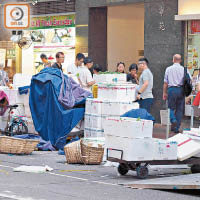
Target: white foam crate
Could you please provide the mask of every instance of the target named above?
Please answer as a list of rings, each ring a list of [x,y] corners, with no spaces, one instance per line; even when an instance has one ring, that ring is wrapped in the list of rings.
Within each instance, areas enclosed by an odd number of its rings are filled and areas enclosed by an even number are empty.
[[[109,149],[109,153],[108,156],[111,157],[121,159],[121,151],[123,151],[123,155],[122,159],[128,161],[142,161],[153,160],[154,156],[154,150],[153,152],[154,146],[154,144],[153,139],[149,138],[141,139],[134,139],[130,138],[120,137],[109,135],[105,135],[105,147]],[[120,151],[113,150],[115,149],[120,150]]]
[[[94,114],[101,115],[102,105],[102,101],[100,100],[89,98],[87,98],[86,101],[86,105],[85,112],[90,114]]]
[[[84,130],[84,138],[100,138],[104,137],[104,131],[102,129],[98,129],[90,128],[85,127]]]
[[[119,117],[115,117],[111,118],[109,117],[105,120],[104,125],[104,134],[108,134],[109,135],[125,137],[132,138],[152,138],[153,130],[153,121],[149,120],[145,120],[141,119],[139,120],[135,118]]]
[[[105,82],[109,83],[118,82],[126,82],[127,78],[127,76],[124,72],[124,74],[95,74],[93,75],[93,79],[94,79],[96,83],[100,83]]]
[[[199,153],[200,153],[200,143],[192,139],[188,136],[184,134],[178,134],[168,139],[168,141],[176,141],[178,144],[178,160],[182,161],[187,159]]]
[[[103,100],[102,103],[102,115],[107,115],[109,113],[112,115],[120,115],[118,116],[122,115],[127,112],[133,109],[139,109],[139,104],[137,102],[129,101],[125,101],[113,100],[111,101],[107,100]]]
[[[116,99],[120,100],[131,101],[135,101],[136,99],[136,84],[127,83],[125,84],[114,83],[116,84],[99,83],[98,86],[98,97],[99,99],[112,100],[116,100]]]
[[[165,140],[158,139],[154,139],[155,144],[154,149],[154,160],[177,160],[177,151],[178,145],[177,147],[177,142],[169,142]]]

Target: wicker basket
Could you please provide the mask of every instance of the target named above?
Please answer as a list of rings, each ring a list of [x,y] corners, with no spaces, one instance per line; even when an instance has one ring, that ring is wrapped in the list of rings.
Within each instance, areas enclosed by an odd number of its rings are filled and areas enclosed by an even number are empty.
[[[82,157],[84,164],[97,164],[99,165],[102,161],[103,156],[104,152],[104,148],[102,147],[93,147],[86,144],[81,140],[81,149]]]
[[[27,139],[23,139],[11,137],[5,136],[0,136],[0,153],[4,153],[19,154],[31,154],[34,150],[36,146],[39,142],[38,140]]]
[[[80,140],[75,142],[74,142],[65,146],[64,149],[67,162],[67,163],[71,164],[75,164],[77,163],[82,164],[83,162],[81,154]]]

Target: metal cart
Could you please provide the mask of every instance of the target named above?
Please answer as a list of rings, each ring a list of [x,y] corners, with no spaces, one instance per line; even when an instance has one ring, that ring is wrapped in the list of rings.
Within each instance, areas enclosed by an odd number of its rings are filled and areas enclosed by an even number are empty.
[[[194,173],[200,173],[200,158],[197,158],[193,157],[183,161],[173,160],[161,160],[135,161],[126,161],[122,159],[123,157],[123,150],[108,148],[107,151],[107,160],[113,162],[117,162],[119,163],[118,170],[119,174],[124,175],[126,175],[127,174],[129,170],[136,171],[137,175],[137,177],[141,179],[145,179],[148,175],[149,174],[148,165],[177,165],[182,164],[180,165],[186,164],[190,166],[191,166],[191,172]],[[120,154],[120,158],[117,158],[109,157],[109,151],[118,151]]]

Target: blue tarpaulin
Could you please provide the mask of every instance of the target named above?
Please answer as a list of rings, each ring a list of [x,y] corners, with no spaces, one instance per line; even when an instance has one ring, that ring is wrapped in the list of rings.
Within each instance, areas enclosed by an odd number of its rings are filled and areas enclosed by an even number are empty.
[[[32,77],[30,89],[30,93],[29,102],[32,116],[34,125],[36,130],[45,141],[50,141],[52,145],[59,149],[62,149],[66,142],[66,136],[77,124],[84,116],[85,108],[79,108],[65,109],[64,106],[59,103],[58,98],[60,94],[61,84],[62,86],[63,81],[60,69],[50,68],[45,68],[39,73]],[[66,90],[65,97],[69,92],[69,96],[75,96],[78,101],[74,101],[74,105],[79,105],[80,103],[84,103],[87,96],[92,95],[90,93],[82,89],[83,88],[78,88],[79,86],[73,82],[65,74],[65,84],[72,84],[70,85],[64,85],[64,88],[70,88],[70,91]],[[77,89],[79,96],[77,99]]]
[[[155,121],[155,119],[151,114],[146,111],[146,109],[133,109],[129,111],[122,115],[120,116],[123,117],[138,118],[143,119]]]

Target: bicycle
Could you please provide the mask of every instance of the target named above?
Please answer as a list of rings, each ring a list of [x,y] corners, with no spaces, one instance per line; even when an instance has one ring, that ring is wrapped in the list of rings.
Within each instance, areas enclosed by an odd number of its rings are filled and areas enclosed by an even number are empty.
[[[8,115],[7,124],[5,130],[4,130],[6,135],[10,136],[26,134],[28,133],[27,118],[25,116],[13,115],[11,114],[13,114],[13,110],[17,109],[18,105],[8,105],[7,107],[9,108]]]

